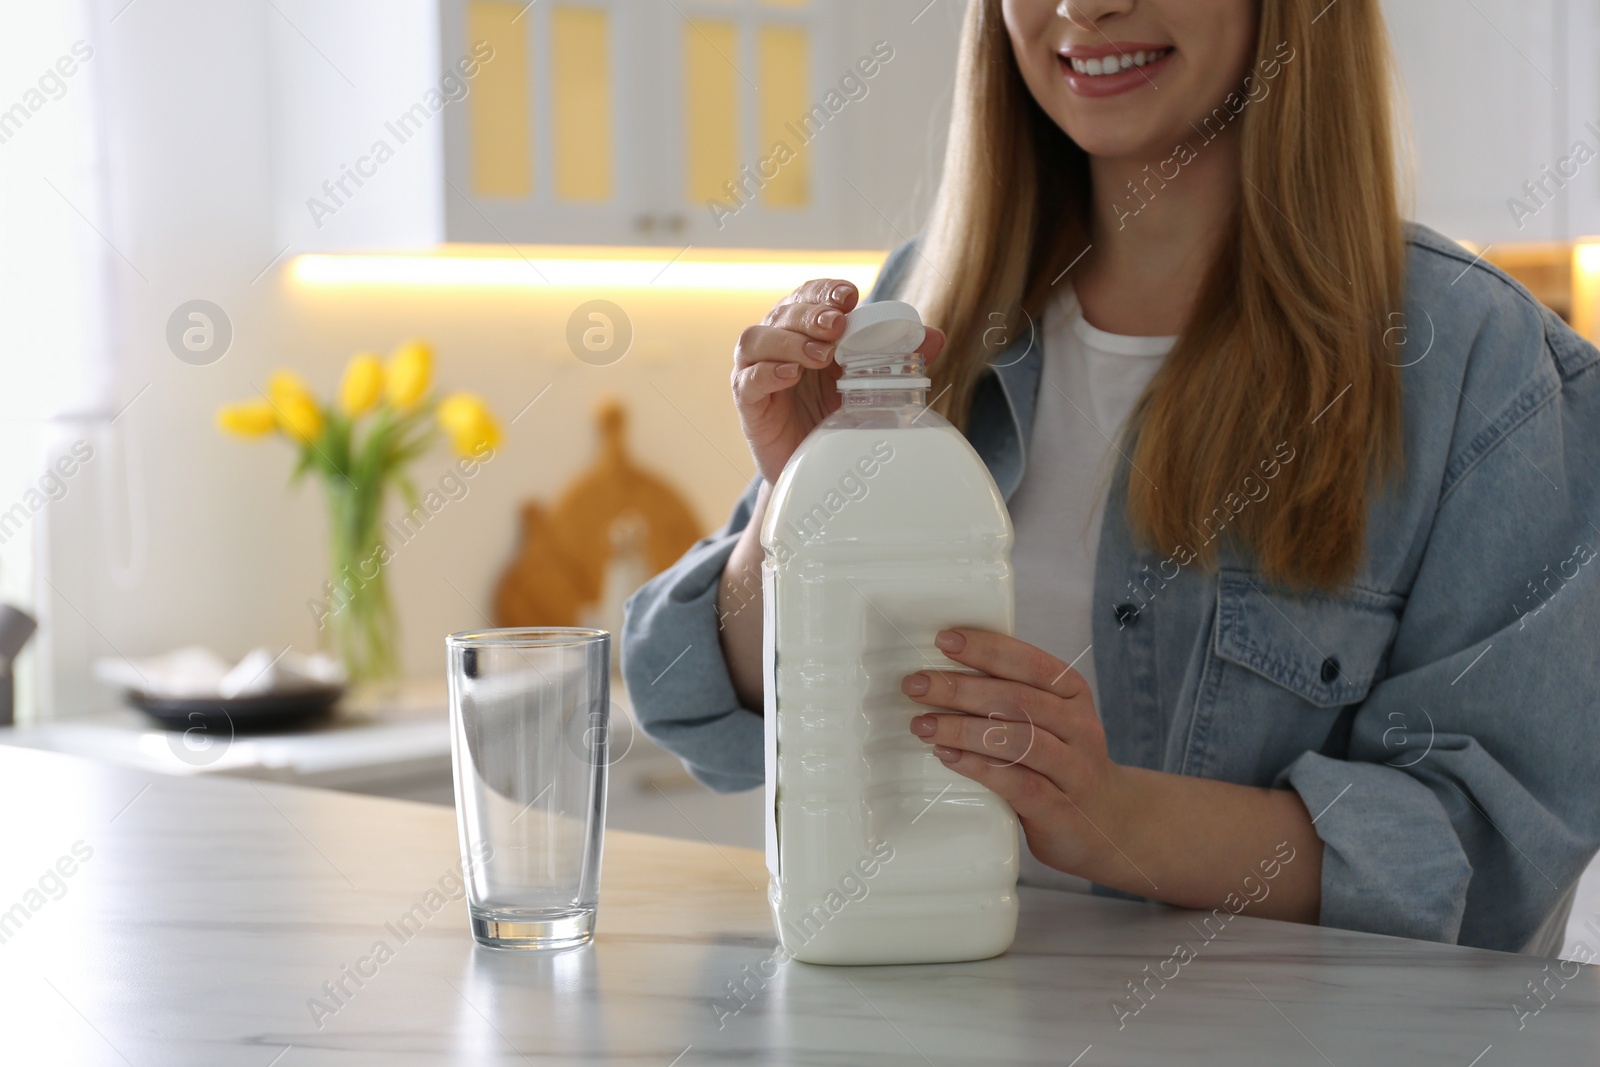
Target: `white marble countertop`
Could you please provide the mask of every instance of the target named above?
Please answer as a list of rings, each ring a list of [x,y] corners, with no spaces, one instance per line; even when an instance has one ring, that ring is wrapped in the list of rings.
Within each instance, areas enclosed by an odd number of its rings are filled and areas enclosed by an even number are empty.
[[[44,752],[0,747],[0,1059],[6,1063],[240,1066],[625,1063],[661,1067],[722,1063],[958,1065],[1437,1064],[1459,1067],[1600,1063],[1600,970],[1545,960],[1239,917],[1208,941],[1194,912],[1026,889],[1017,942],[1008,955],[975,964],[848,969],[776,964],[760,853],[622,833],[608,834],[596,943],[580,951],[545,957],[478,949],[468,935],[464,904],[442,899],[458,857],[453,813],[447,808],[236,779],[166,776]],[[1132,1003],[1126,983],[1164,969],[1181,941],[1196,953],[1120,1029],[1113,1002]],[[405,932],[395,925],[414,905],[422,910]]]

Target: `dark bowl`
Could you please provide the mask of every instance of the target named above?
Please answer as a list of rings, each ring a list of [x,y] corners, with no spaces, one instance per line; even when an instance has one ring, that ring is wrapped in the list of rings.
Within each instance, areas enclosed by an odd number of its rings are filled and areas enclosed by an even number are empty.
[[[160,726],[169,730],[201,729],[204,733],[228,736],[235,734],[280,732],[304,726],[328,717],[345,690],[345,686],[329,685],[233,698],[175,698],[155,696],[138,690],[129,690],[126,695],[131,706],[146,713]]]

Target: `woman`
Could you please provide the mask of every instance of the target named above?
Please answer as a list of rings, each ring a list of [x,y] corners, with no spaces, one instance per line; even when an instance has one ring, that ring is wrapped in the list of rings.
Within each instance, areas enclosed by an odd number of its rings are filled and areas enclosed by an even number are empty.
[[[929,321],[935,407],[966,433],[1007,497],[1016,530],[1017,636],[954,629],[937,640],[951,660],[982,675],[927,671],[907,676],[903,691],[927,710],[909,725],[950,767],[1010,800],[1026,836],[1023,882],[1121,893],[1207,910],[1239,897],[1273,858],[1292,855],[1249,909],[1255,915],[1515,951],[1558,952],[1577,877],[1600,845],[1600,796],[1587,767],[1600,747],[1600,567],[1587,567],[1600,543],[1600,355],[1506,277],[1431,231],[1402,224],[1393,175],[1387,42],[1375,0],[974,0],[968,9],[944,179],[926,235],[889,257],[874,294],[913,301]],[[751,788],[763,780],[759,529],[772,483],[807,432],[838,405],[831,346],[858,294],[845,282],[806,284],[738,339],[732,391],[759,473],[727,524],[632,598],[624,634],[624,671],[641,725],[715,789]],[[999,699],[1019,710],[1005,730],[975,714]]]

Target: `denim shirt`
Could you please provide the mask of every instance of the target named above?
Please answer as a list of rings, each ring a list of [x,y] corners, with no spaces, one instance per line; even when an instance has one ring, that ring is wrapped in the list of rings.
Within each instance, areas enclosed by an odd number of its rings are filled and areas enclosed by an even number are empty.
[[[1374,496],[1368,512],[1366,563],[1348,588],[1300,595],[1267,580],[1249,556],[1222,538],[1219,567],[1207,572],[1165,552],[1140,550],[1127,525],[1127,458],[1113,476],[1098,548],[1092,625],[1101,707],[1111,758],[1121,764],[1298,792],[1324,845],[1320,920],[1323,925],[1512,951],[1557,952],[1578,877],[1600,843],[1600,523],[1600,353],[1502,273],[1430,230],[1411,227],[1404,312],[1390,326],[1403,332],[1403,473]],[[623,631],[623,673],[636,717],[645,733],[680,756],[697,779],[720,791],[754,788],[764,779],[761,711],[740,706],[722,656],[716,602],[720,575],[753,510],[759,479],[739,499],[727,524],[629,598]],[[966,433],[1008,500],[1024,477],[1042,360],[1038,346],[1020,339],[991,363],[975,394]],[[1220,500],[1212,532],[1271,488],[1268,463],[1310,446],[1292,439],[1261,467],[1255,486]],[[871,299],[892,294],[914,250],[908,244],[889,256]],[[1336,401],[1320,418],[1360,418]]]

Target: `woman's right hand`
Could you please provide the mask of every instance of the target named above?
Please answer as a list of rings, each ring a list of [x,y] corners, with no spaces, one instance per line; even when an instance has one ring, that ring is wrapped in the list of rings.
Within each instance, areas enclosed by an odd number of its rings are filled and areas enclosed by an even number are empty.
[[[759,471],[768,484],[774,484],[790,457],[812,429],[841,405],[835,384],[843,371],[834,360],[834,346],[844,329],[845,315],[855,307],[860,296],[854,284],[840,279],[818,279],[806,282],[771,310],[762,323],[743,330],[735,349],[731,385],[743,430]],[[931,328],[920,350],[930,361],[943,344],[942,332]]]

